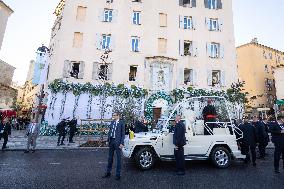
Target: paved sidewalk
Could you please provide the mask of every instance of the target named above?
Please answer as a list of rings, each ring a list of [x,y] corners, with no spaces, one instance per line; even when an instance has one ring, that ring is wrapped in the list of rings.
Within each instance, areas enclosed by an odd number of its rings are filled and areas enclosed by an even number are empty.
[[[37,139],[37,144],[36,149],[41,150],[47,150],[51,149],[54,150],[59,149],[57,150],[68,149],[93,149],[90,147],[79,147],[79,145],[84,143],[89,140],[99,140],[99,137],[89,136],[81,136],[75,135],[72,140],[76,143],[68,143],[69,135],[66,135],[65,140],[65,145],[59,146],[57,146],[57,142],[58,136],[39,136]],[[8,149],[6,150],[24,150],[26,149],[27,141],[27,137],[24,130],[19,131],[15,130],[14,130],[9,138],[8,143],[7,142]],[[3,140],[3,138],[0,142],[1,147],[2,146]]]

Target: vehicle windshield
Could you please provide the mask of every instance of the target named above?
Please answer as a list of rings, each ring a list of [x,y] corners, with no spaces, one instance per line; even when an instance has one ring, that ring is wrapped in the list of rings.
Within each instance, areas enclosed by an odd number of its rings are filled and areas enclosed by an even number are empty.
[[[166,128],[171,129],[172,125],[172,123],[177,115],[180,115],[183,120],[188,120],[189,122],[193,122],[197,120],[204,120],[203,113],[204,108],[210,103],[211,107],[212,105],[215,110],[216,114],[216,122],[230,122],[230,119],[229,114],[227,108],[225,99],[220,97],[191,97],[193,98],[189,98],[178,104],[177,104],[165,111],[159,120],[157,126],[158,129]]]

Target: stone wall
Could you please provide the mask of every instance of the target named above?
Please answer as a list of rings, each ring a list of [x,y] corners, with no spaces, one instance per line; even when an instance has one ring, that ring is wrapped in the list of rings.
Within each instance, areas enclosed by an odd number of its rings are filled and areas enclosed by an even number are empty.
[[[0,83],[5,85],[9,86],[11,85],[14,72],[15,68],[12,66],[8,64],[1,60],[0,61]]]
[[[12,106],[15,99],[16,101],[17,94],[17,90],[11,87],[3,85],[4,84],[0,84],[0,108],[3,109],[10,109]]]

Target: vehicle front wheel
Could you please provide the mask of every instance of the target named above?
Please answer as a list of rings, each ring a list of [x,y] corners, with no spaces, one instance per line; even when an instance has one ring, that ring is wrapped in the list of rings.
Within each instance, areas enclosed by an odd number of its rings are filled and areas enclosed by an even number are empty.
[[[231,157],[229,151],[224,147],[216,147],[216,149],[215,147],[211,153],[211,159],[214,165],[218,168],[224,169],[225,168],[229,167],[231,164]]]
[[[147,170],[152,168],[153,167],[156,160],[155,153],[150,147],[146,147],[139,149],[135,156],[135,161],[139,168],[143,170]]]

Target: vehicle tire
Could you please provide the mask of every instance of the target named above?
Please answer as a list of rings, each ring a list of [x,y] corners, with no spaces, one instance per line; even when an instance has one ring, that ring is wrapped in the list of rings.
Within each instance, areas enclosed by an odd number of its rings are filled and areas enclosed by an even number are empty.
[[[135,155],[135,161],[138,167],[142,170],[147,170],[151,169],[154,165],[156,161],[155,152],[149,147],[144,147],[140,149],[139,149]]]
[[[231,164],[231,156],[228,150],[224,147],[216,147],[216,149],[215,147],[211,153],[211,160],[216,167],[221,169],[228,168]]]

